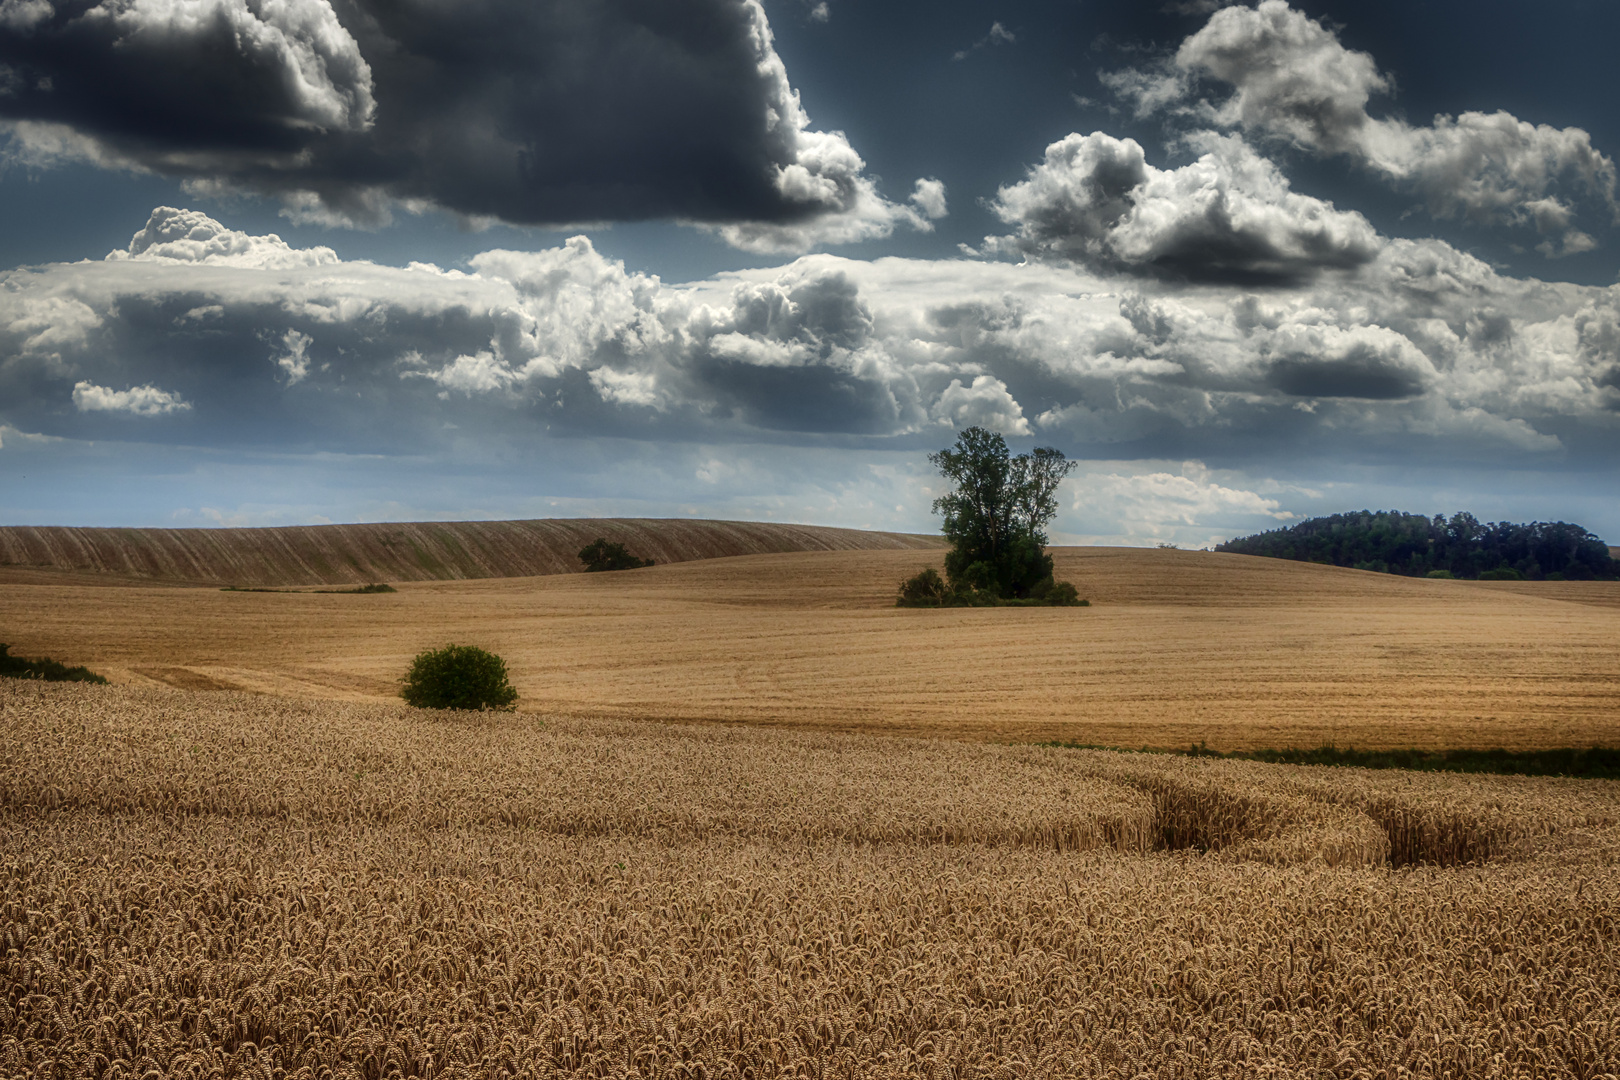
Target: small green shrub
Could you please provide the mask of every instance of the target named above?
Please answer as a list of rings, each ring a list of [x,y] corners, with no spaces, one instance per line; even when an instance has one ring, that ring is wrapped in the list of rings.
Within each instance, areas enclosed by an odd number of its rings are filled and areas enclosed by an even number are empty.
[[[640,568],[653,566],[656,562],[651,559],[643,559],[631,554],[622,543],[611,543],[602,538],[598,538],[591,544],[581,550],[577,555],[585,565],[585,572],[601,572]]]
[[[948,595],[948,590],[944,580],[934,568],[929,567],[901,584],[897,606],[906,607],[933,607],[944,606]]]
[[[997,594],[989,563],[979,562],[967,567],[961,579],[949,584],[934,568],[929,567],[900,585],[896,607],[1082,606],[1090,606],[1089,601],[1080,598],[1074,585],[1068,582],[1056,582],[1049,576],[1037,582],[1025,597],[1008,597]]]
[[[82,666],[70,667],[48,658],[29,660],[8,655],[9,645],[0,644],[0,676],[48,681],[74,681],[107,684],[108,679]]]
[[[408,704],[422,708],[475,710],[488,709],[511,709],[518,698],[517,690],[508,683],[505,661],[498,656],[477,647],[450,644],[441,649],[422,652],[415,657],[405,679],[401,695]]]
[[[1501,581],[1506,580],[1517,581],[1524,580],[1524,575],[1515,569],[1506,566],[1502,566],[1497,568],[1484,571],[1479,574],[1479,580],[1490,581]]]
[[[1432,579],[1440,579],[1449,580],[1454,578],[1453,573],[1447,569],[1435,569],[1428,572],[1426,577]]]
[[[1045,590],[1041,599],[1047,604],[1053,606],[1089,606],[1089,600],[1083,599],[1078,596],[1077,588],[1070,582],[1054,582]]]

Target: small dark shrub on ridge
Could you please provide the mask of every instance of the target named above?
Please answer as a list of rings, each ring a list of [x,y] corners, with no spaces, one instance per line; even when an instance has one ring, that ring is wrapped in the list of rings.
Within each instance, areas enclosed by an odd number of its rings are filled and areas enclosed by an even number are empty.
[[[654,560],[642,558],[632,555],[622,543],[610,543],[603,538],[599,538],[579,552],[578,556],[585,565],[585,572],[600,572],[649,567],[654,565]]]

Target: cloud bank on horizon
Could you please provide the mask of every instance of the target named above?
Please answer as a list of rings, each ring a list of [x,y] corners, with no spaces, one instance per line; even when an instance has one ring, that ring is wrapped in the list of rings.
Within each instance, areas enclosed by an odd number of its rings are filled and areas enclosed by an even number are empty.
[[[1277,524],[1353,471],[1409,479],[1416,467],[1456,475],[1605,475],[1620,449],[1620,289],[1517,277],[1433,236],[1390,236],[1360,212],[1296,189],[1287,169],[1294,157],[1347,161],[1439,218],[1524,236],[1549,260],[1607,245],[1616,223],[1615,166],[1580,128],[1530,124],[1498,109],[1414,123],[1368,110],[1393,84],[1372,58],[1282,0],[1218,9],[1174,50],[1103,76],[1123,108],[1165,124],[1163,165],[1133,136],[1077,131],[1031,151],[981,203],[1003,228],[954,258],[806,256],[674,284],[603,255],[585,234],[539,250],[488,249],[457,268],[383,265],[232,228],[207,212],[163,206],[103,259],[0,272],[0,447],[41,455],[112,441],[168,454],[399,461],[401,474],[481,468],[513,478],[524,462],[598,455],[598,493],[643,446],[657,448],[654,481],[620,485],[615,496],[659,506],[760,507],[772,486],[816,494],[765,513],[858,504],[857,524],[927,528],[928,475],[905,465],[974,423],[1097,462],[1075,481],[1071,536],[1196,541]],[[929,227],[947,214],[945,184],[929,176],[894,203],[843,133],[813,130],[757,0],[685,0],[672,6],[492,2],[472,8],[315,0],[0,0],[0,109],[8,160],[39,169],[67,159],[182,178],[196,194],[251,193],[277,199],[295,219],[377,224],[404,209],[518,223],[666,219],[714,232],[742,251],[795,253]],[[1014,49],[1018,37],[997,22],[987,43]]]

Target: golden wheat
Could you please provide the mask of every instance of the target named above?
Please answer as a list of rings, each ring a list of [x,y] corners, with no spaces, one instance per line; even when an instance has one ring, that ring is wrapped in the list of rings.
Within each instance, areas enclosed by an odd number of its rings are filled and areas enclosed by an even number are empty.
[[[893,607],[895,583],[937,557],[921,552],[836,552],[715,559],[632,572],[466,582],[409,583],[383,596],[229,593],[205,589],[13,585],[0,587],[0,629],[15,654],[86,664],[121,683],[376,700],[393,697],[413,655],[452,642],[479,644],[505,657],[524,709],[554,715],[739,722],[1013,741],[1176,746],[1202,741],[1220,749],[1317,745],[1538,748],[1620,743],[1620,607],[1514,595],[1481,583],[1415,580],[1283,561],[1196,552],[1056,549],[1059,576],[1075,581],[1096,606],[1080,609],[910,610]],[[1613,582],[1547,583],[1597,598]]]
[[[431,713],[377,705],[4,682],[0,696],[0,1076],[527,1077],[1614,1077],[1620,1070],[1620,802],[1612,783],[1392,774],[770,730]]]

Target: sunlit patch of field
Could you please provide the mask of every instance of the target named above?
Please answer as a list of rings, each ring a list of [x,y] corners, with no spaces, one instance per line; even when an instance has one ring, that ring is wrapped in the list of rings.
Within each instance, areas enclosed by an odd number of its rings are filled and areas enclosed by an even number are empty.
[[[373,596],[227,592],[197,588],[97,587],[70,576],[15,576],[0,591],[0,635],[18,655],[46,655],[101,670],[120,683],[352,700],[386,700],[415,652],[452,642],[481,645],[506,657],[528,713],[650,720],[714,721],[1025,742],[1052,740],[1123,746],[1182,746],[1201,741],[1224,750],[1294,746],[1539,748],[1620,744],[1620,591],[1616,583],[1483,583],[1420,580],[1235,555],[1134,549],[1056,548],[1059,577],[1073,580],[1094,606],[1076,609],[909,610],[891,606],[896,584],[939,556],[924,551],[838,551],[716,559],[610,574],[400,584],[398,593]]]
[[[507,714],[435,714],[387,704],[0,681],[0,1076],[717,1077],[1614,1076],[1620,1064],[1620,785],[1596,781],[1378,773],[866,735]]]

